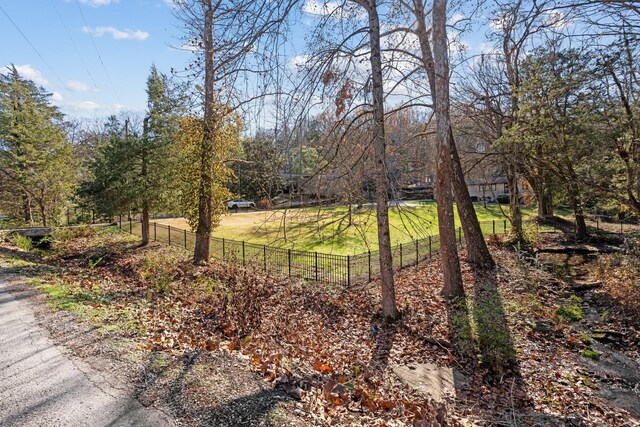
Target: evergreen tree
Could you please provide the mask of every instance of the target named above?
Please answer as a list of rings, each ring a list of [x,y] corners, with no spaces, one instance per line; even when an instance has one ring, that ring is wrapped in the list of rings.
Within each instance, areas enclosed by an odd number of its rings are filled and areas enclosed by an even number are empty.
[[[21,77],[14,66],[5,74],[0,74],[0,177],[0,198],[3,208],[20,215],[25,223],[31,224],[39,222],[46,226],[58,219],[74,189],[77,179],[72,147],[67,141],[64,130],[63,116],[57,108],[50,104],[50,94],[30,81]]]
[[[176,157],[172,149],[172,143],[177,124],[178,105],[171,93],[169,84],[166,76],[158,72],[154,65],[147,81],[148,111],[141,130],[130,124],[131,120],[127,119],[124,125],[114,117],[109,118],[108,126],[109,140],[101,149],[99,157],[94,163],[92,169],[95,177],[92,187],[92,192],[98,212],[109,215],[125,211],[138,210],[142,212],[142,234],[143,244],[149,243],[150,213],[154,210],[170,209],[177,206],[178,200],[173,178],[176,166]]]

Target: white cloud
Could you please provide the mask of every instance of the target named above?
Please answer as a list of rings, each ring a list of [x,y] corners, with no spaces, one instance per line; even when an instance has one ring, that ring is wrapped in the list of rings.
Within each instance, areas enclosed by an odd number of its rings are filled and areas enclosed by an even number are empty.
[[[60,108],[65,112],[70,113],[77,114],[82,116],[101,115],[115,114],[121,111],[130,109],[124,105],[118,104],[102,104],[92,101],[64,101],[59,103]]]
[[[562,11],[558,10],[553,10],[546,12],[546,17],[545,24],[555,29],[559,30],[564,29],[568,27],[572,24],[571,20],[567,16],[567,14]]]
[[[305,67],[308,63],[310,59],[311,58],[307,55],[294,55],[289,61],[287,65],[289,70],[295,72],[299,71],[300,69]]]
[[[108,5],[115,1],[112,0],[80,0],[80,3],[89,5],[95,7]]]
[[[43,86],[47,86],[50,82],[45,78],[44,78],[41,72],[35,69],[29,64],[23,65],[14,65],[19,74],[24,78],[32,81],[38,85]],[[7,71],[11,70],[11,65],[4,67],[0,70],[4,72],[6,69]]]
[[[192,52],[199,52],[203,51],[203,48],[198,45],[197,43],[190,42],[188,43],[183,44],[177,48],[175,48],[176,50]]]
[[[90,87],[88,84],[78,81],[72,80],[70,80],[66,82],[65,87],[69,90],[75,92],[86,92],[90,91]]]
[[[91,28],[86,26],[82,28],[83,32],[87,33],[91,33],[98,37],[108,34],[114,39],[119,40],[131,39],[134,40],[145,40],[149,37],[149,33],[141,30],[131,30],[127,29],[121,30],[116,28],[112,26],[102,26]]]
[[[451,25],[455,25],[461,21],[465,20],[466,18],[466,16],[464,14],[457,12],[452,15],[452,17],[448,20],[448,24]]]
[[[338,2],[334,1],[325,1],[319,2],[316,0],[307,0],[302,9],[307,14],[322,16],[329,15],[335,12],[339,7]]]
[[[500,15],[490,20],[489,25],[492,31],[501,31],[503,28],[505,24],[506,16],[504,15]]]
[[[51,99],[56,102],[62,102],[64,99],[62,95],[58,92],[54,91],[52,94]]]
[[[493,45],[493,44],[485,42],[481,42],[479,46],[479,49],[480,53],[485,54],[491,54],[489,55],[499,54],[500,50]]]
[[[366,19],[367,15],[364,8],[351,2],[345,2],[321,0],[306,0],[301,10],[306,14],[318,17],[329,16],[333,19],[348,20],[352,19],[359,20]]]

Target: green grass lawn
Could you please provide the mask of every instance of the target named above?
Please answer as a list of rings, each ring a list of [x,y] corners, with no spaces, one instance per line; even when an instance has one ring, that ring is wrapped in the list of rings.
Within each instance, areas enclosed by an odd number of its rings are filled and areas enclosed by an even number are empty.
[[[377,249],[377,230],[374,206],[365,206],[356,211],[355,207],[350,216],[348,207],[331,207],[296,209],[240,214],[233,214],[224,218],[221,225],[212,233],[216,237],[307,251],[314,251],[337,254],[355,254]],[[392,244],[395,245],[437,234],[437,221],[436,204],[432,202],[423,202],[405,206],[393,207],[389,210]],[[485,207],[480,203],[476,203],[476,212],[485,232],[490,233],[492,228],[492,221],[496,219],[498,232],[503,230],[504,214],[508,212],[508,206],[492,204]],[[535,208],[523,208],[523,216],[528,217],[535,215]],[[456,212],[456,224],[460,223]]]

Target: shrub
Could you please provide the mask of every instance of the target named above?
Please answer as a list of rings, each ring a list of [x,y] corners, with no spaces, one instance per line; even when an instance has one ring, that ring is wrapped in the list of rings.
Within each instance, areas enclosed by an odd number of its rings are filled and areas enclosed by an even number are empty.
[[[567,321],[572,322],[579,321],[585,316],[581,307],[575,304],[568,305],[559,307],[556,311],[556,315],[561,318]]]
[[[52,233],[51,240],[58,242],[64,242],[72,240],[77,238],[90,237],[94,236],[96,233],[96,228],[85,225],[76,227],[62,228],[54,229]]]
[[[33,248],[33,242],[30,238],[23,236],[19,234],[16,234],[13,241],[14,245],[20,249],[27,252],[31,251]]]
[[[584,349],[583,351],[582,349],[580,353],[583,357],[588,358],[594,360],[600,360],[601,356],[602,355],[598,352],[590,349]]]

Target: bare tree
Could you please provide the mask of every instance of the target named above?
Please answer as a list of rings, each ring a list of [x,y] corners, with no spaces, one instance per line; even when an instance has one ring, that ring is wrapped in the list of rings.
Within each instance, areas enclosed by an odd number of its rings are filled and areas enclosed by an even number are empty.
[[[438,144],[437,177],[436,181],[437,201],[441,253],[444,281],[444,294],[449,298],[464,295],[460,266],[457,254],[451,189],[452,175],[452,165],[450,147],[452,138],[450,120],[448,43],[446,27],[447,15],[447,0],[434,0],[432,13],[433,17],[433,50],[436,98],[435,109]]]
[[[388,210],[389,188],[386,148],[385,129],[384,95],[380,35],[380,22],[378,12],[377,0],[370,0],[366,1],[356,0],[367,10],[369,21],[368,31],[369,35],[373,102],[372,108],[373,122],[373,143],[375,155],[376,203],[376,213],[378,229],[378,238],[382,291],[383,317],[394,319],[397,315],[397,309],[395,299],[395,295]]]
[[[186,71],[189,78],[200,82],[204,74],[204,87],[194,86],[196,93],[204,101],[196,107],[204,117],[199,166],[201,177],[198,193],[198,213],[194,262],[208,261],[210,254],[210,237],[214,223],[213,215],[221,210],[214,203],[212,191],[213,178],[210,174],[215,146],[215,134],[218,123],[228,115],[266,95],[271,72],[279,65],[277,56],[273,57],[273,47],[278,45],[282,29],[296,0],[278,0],[267,2],[257,2],[250,0],[230,2],[215,0],[174,0],[176,15],[186,28],[184,49],[196,52],[197,58]]]
[[[467,260],[478,267],[491,267],[495,265],[487,246],[472,202],[469,193],[457,148],[452,130],[449,130],[449,155],[452,165],[452,183],[456,201],[456,205],[464,232],[468,250]],[[418,39],[420,47],[421,61],[427,74],[433,105],[437,106],[438,99],[436,88],[436,73],[430,37],[431,31],[427,25],[427,17],[423,0],[413,0],[413,4],[409,9],[415,19],[415,27],[412,31]]]

